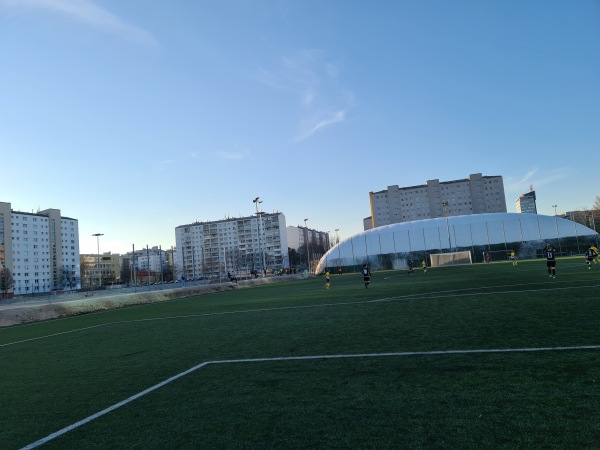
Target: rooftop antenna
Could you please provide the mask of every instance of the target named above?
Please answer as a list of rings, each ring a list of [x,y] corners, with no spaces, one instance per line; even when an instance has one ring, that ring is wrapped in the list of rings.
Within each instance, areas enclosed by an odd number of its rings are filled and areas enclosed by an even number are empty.
[[[533,185],[534,184],[530,184],[530,191],[533,191],[534,190]]]

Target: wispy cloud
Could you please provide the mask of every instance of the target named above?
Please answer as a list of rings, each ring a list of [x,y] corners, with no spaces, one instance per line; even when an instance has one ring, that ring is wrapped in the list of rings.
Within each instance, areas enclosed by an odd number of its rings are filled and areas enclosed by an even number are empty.
[[[0,7],[7,10],[18,10],[26,12],[45,11],[60,14],[78,22],[82,23],[107,33],[118,36],[145,45],[158,45],[157,41],[151,34],[136,26],[125,22],[113,14],[101,8],[89,0],[0,0]]]
[[[254,75],[257,80],[270,88],[285,92],[295,98],[299,108],[300,120],[298,126],[299,130],[294,141],[299,142],[334,125],[344,122],[349,111],[353,105],[353,96],[351,92],[341,87],[340,79],[340,70],[337,64],[327,59],[325,51],[318,49],[305,49],[291,56],[287,55],[282,57],[277,65],[271,69],[266,69],[261,66]]]
[[[328,117],[320,120],[307,126],[306,129],[301,132],[299,136],[297,136],[296,141],[297,142],[304,140],[308,138],[317,132],[333,125],[344,122],[346,113],[343,109],[334,113]]]
[[[505,182],[505,190],[512,193],[522,193],[529,190],[530,186],[536,189],[559,181],[569,177],[572,171],[569,167],[563,167],[565,168],[547,169],[541,171],[541,173],[537,167],[530,170],[524,175],[519,178],[506,177]]]
[[[226,160],[234,161],[238,161],[244,159],[244,158],[243,154],[235,152],[233,152],[222,151],[216,153],[218,156]]]

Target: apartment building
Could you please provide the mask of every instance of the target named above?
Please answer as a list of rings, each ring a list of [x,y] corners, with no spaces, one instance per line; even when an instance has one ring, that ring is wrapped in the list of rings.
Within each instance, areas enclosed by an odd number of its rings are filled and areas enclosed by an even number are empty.
[[[516,202],[516,209],[517,213],[526,213],[537,214],[536,200],[536,196],[535,191],[531,190],[531,191],[524,194],[517,198]]]
[[[260,271],[289,267],[287,249],[287,238],[285,216],[281,213],[260,213],[256,216],[226,219],[217,221],[199,222],[175,227],[177,253],[175,255],[177,274],[188,279],[207,279],[224,277],[227,273],[244,274],[253,270]]]
[[[130,262],[137,270],[142,270],[146,271],[149,270],[153,272],[160,273],[164,270],[164,268],[170,265],[169,261],[171,257],[172,249],[164,250],[157,246],[139,249],[134,252],[129,252],[123,255],[123,258],[128,258]]]
[[[327,251],[330,247],[329,233],[299,226],[287,226],[288,247],[297,250],[301,250],[306,247],[306,243],[308,240],[309,247],[319,247]]]
[[[50,292],[56,290],[80,288],[80,269],[78,219],[62,217],[59,209],[48,209],[34,213],[13,211],[10,203],[0,201],[0,269],[9,269],[12,274],[14,282],[12,294],[19,295]]]
[[[390,186],[385,190],[369,193],[371,210],[372,228],[398,223],[441,217],[499,212],[503,213],[507,212],[503,181],[502,176],[483,176],[479,173],[469,175],[468,179],[441,182],[437,179],[429,180],[423,185],[406,187]]]
[[[144,279],[151,282],[166,281],[172,281],[174,275],[172,270],[174,262],[175,249],[164,250],[158,246],[153,247],[142,248],[122,255],[121,259],[122,265],[130,268],[131,275],[129,277],[131,281],[143,282]]]

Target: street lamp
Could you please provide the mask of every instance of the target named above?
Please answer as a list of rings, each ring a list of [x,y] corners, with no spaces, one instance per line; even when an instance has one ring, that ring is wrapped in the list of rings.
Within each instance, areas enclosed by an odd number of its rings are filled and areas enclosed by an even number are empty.
[[[99,242],[99,237],[104,235],[101,233],[97,233],[92,235],[93,236],[97,237],[97,265],[99,281],[99,289],[101,286],[101,280],[100,261]]]
[[[555,217],[557,214],[557,206],[556,204],[551,206],[554,208],[555,212]]]
[[[447,209],[449,202],[447,201],[442,201],[441,205],[442,205],[446,222],[448,238],[449,242],[449,252],[451,251],[452,247],[450,235],[449,225],[447,213]]]
[[[309,247],[308,240],[309,242],[309,237],[307,225],[308,218],[304,219],[306,231],[306,241],[307,257],[308,273],[310,276],[310,260]]]
[[[256,212],[258,220],[257,228],[258,230],[258,248],[259,254],[262,253],[262,275],[264,277],[265,276],[266,268],[266,264],[264,251],[262,252],[261,251],[261,244],[260,240],[261,228],[262,216],[262,212],[259,212],[258,205],[263,202],[261,201],[260,201],[259,197],[257,197],[253,200],[253,204],[254,202],[256,207]]]

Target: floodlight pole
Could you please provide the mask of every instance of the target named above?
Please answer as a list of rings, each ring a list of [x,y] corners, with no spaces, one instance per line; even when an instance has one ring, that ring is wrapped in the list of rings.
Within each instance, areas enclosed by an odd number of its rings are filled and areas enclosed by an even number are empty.
[[[257,225],[258,233],[258,244],[259,258],[262,252],[262,277],[265,277],[266,267],[266,263],[264,251],[261,252],[261,244],[260,240],[261,228],[262,216],[262,212],[263,211],[259,212],[258,205],[263,202],[257,196],[253,201],[255,204],[258,223]]]
[[[306,243],[307,255],[308,275],[310,275],[310,262],[309,243],[309,234],[307,226],[307,221],[310,219],[306,218],[304,220],[305,224],[306,234]]]
[[[452,249],[451,240],[449,228],[449,223],[448,218],[447,209],[449,202],[447,201],[442,201],[442,203],[441,204],[444,210],[444,214],[446,222],[448,239],[449,241],[449,247],[448,251],[451,252]]]

